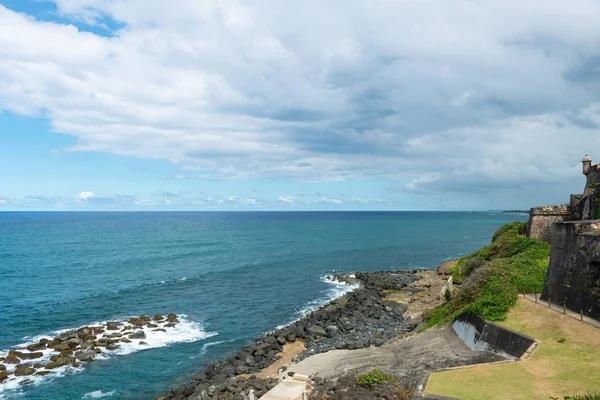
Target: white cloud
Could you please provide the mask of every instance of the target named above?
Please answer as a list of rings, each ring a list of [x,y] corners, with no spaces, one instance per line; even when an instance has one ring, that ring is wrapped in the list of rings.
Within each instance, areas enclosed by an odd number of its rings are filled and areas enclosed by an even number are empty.
[[[321,202],[325,203],[336,204],[342,204],[342,201],[334,198],[328,198],[324,196],[321,198]]]
[[[89,191],[83,191],[85,192],[81,192],[75,197],[78,201],[83,202],[87,202],[91,199],[95,197],[95,195],[93,192]]]
[[[277,200],[284,203],[293,204],[295,203],[295,198],[292,196],[279,196]]]
[[[342,2],[176,0],[169,2],[153,0],[56,0],[60,16],[101,24],[106,16],[126,26],[112,37],[101,37],[66,25],[38,21],[0,6],[0,108],[28,116],[48,116],[54,130],[77,138],[72,150],[98,151],[128,156],[168,160],[188,169],[202,170],[204,178],[241,179],[256,177],[279,177],[308,181],[331,181],[353,179],[397,179],[407,183],[403,191],[471,191],[489,187],[518,187],[525,182],[536,182],[549,191],[575,178],[580,157],[600,145],[597,128],[600,124],[600,76],[596,70],[600,37],[600,3],[593,0],[575,0],[568,2],[493,0],[477,2],[450,0],[442,13],[437,1],[402,2],[349,0]]]

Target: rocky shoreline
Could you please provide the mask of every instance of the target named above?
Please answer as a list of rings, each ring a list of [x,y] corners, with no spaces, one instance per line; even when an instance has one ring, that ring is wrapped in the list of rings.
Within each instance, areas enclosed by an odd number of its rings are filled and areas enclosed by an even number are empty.
[[[160,332],[167,333],[180,323],[178,315],[172,314],[165,316],[156,314],[152,318],[144,315],[120,321],[114,321],[99,325],[80,327],[82,328],[60,332],[53,338],[45,336],[34,343],[12,350],[0,357],[0,384],[7,383],[12,381],[22,384],[29,383],[34,376],[44,376],[56,373],[60,368],[82,368],[88,363],[107,354],[117,351],[122,346],[127,344],[148,345],[143,340],[153,333]]]
[[[405,318],[407,302],[387,298],[391,291],[396,294],[403,293],[410,304],[410,296],[422,290],[411,285],[424,278],[417,273],[424,270],[399,271],[362,272],[341,274],[329,278],[359,287],[313,312],[305,317],[285,327],[258,338],[234,355],[217,363],[210,364],[194,375],[189,383],[172,389],[165,396],[158,398],[178,400],[188,399],[203,400],[207,399],[236,400],[246,399],[251,388],[259,398],[278,383],[273,376],[265,379],[258,376],[260,372],[277,362],[285,347],[299,341],[303,343],[304,348],[294,361],[302,360],[313,355],[335,349],[345,349],[352,350],[374,346],[378,348],[390,340],[415,329],[420,322],[420,318]],[[402,293],[410,284],[411,288]]]

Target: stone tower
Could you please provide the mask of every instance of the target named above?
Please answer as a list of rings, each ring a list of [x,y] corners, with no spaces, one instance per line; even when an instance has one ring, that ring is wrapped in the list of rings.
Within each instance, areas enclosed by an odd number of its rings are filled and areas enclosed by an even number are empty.
[[[586,175],[587,175],[592,165],[592,159],[586,154],[584,158],[582,160],[582,164],[583,174]]]

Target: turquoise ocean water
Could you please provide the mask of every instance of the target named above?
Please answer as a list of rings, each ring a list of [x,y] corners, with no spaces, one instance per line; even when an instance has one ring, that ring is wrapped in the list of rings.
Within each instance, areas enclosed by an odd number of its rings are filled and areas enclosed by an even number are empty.
[[[443,261],[466,254],[488,243],[493,232],[504,223],[515,220],[526,220],[526,216],[487,212],[470,213],[400,212],[349,212],[345,213],[309,212],[230,213],[224,212],[175,213],[0,213],[0,353],[61,329],[71,329],[94,323],[144,314],[173,313],[187,315],[174,334],[150,340],[148,349],[129,348],[102,360],[95,361],[80,370],[64,370],[54,376],[36,378],[28,384],[0,384],[0,399],[68,399],[115,398],[149,399],[188,379],[190,375],[204,364],[229,355],[255,337],[294,320],[348,290],[345,286],[327,283],[326,274],[346,271],[433,268]]]

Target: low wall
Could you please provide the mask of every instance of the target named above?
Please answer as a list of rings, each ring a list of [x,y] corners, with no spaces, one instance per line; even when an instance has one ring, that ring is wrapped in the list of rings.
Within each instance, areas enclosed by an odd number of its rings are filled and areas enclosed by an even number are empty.
[[[558,223],[554,225],[550,262],[546,276],[542,293],[542,299],[551,301],[557,304],[564,304],[570,309],[600,321],[600,221],[595,221],[575,221]]]
[[[510,359],[520,359],[535,342],[535,339],[496,324],[486,321],[479,317],[469,314],[464,314],[457,318],[453,324],[453,329],[462,340],[474,351],[489,351],[503,356]]]
[[[569,218],[569,207],[566,205],[555,205],[551,206],[535,207],[530,210],[530,215],[527,230],[527,236],[544,240],[550,244],[552,240],[553,224],[556,222],[561,222]]]

